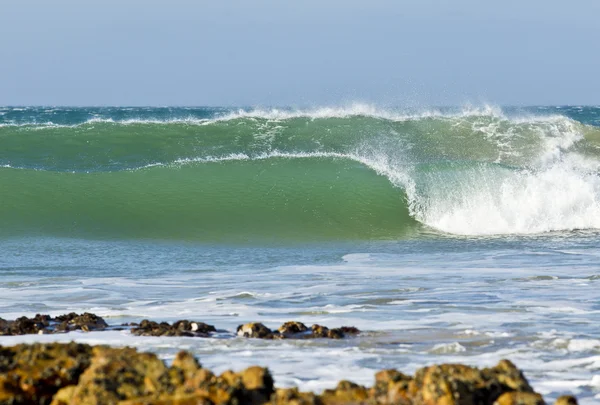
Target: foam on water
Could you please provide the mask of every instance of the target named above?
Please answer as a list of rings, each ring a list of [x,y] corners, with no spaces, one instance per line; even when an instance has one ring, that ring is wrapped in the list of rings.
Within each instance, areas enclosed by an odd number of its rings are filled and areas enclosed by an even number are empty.
[[[189,349],[200,358],[202,364],[219,372],[258,364],[270,367],[279,385],[320,390],[331,387],[342,378],[370,386],[376,369],[395,368],[407,373],[434,362],[455,362],[487,367],[506,357],[523,369],[535,389],[554,399],[568,390],[579,394],[583,404],[594,402],[594,375],[600,373],[599,317],[597,302],[597,245],[584,236],[565,245],[561,237],[554,239],[500,241],[473,240],[466,244],[459,240],[437,241],[375,245],[308,246],[295,249],[221,249],[191,245],[147,244],[41,240],[2,242],[0,293],[0,313],[6,319],[41,312],[56,315],[75,310],[96,312],[114,325],[146,318],[171,321],[184,318],[211,323],[224,330],[214,338],[142,338],[120,331],[0,338],[2,344],[39,341],[75,341],[132,346],[156,352],[163,358],[170,361],[178,350]],[[234,337],[237,324],[258,320],[273,328],[291,319],[330,326],[355,325],[365,332],[358,338],[339,341],[263,341]],[[23,261],[25,251],[30,259]]]

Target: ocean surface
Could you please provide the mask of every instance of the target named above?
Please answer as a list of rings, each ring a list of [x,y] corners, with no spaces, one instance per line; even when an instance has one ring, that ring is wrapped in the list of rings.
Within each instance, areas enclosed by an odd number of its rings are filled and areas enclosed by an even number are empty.
[[[410,110],[356,104],[343,107],[297,109],[285,108],[90,108],[0,107],[0,317],[7,319],[38,313],[95,312],[112,324],[149,319],[170,321],[188,319],[212,323],[222,330],[214,339],[133,337],[126,330],[0,338],[0,345],[51,340],[129,345],[157,352],[168,361],[181,349],[193,350],[203,365],[222,371],[257,364],[270,367],[278,384],[316,390],[333,387],[340,378],[371,385],[375,370],[393,367],[408,373],[431,363],[455,362],[487,367],[506,357],[522,368],[536,390],[551,399],[568,392],[579,396],[582,404],[600,403],[600,107],[557,106],[518,108],[481,107]],[[364,331],[360,337],[343,340],[264,341],[232,337],[238,324],[259,320],[274,329],[288,319],[334,327],[351,324]]]

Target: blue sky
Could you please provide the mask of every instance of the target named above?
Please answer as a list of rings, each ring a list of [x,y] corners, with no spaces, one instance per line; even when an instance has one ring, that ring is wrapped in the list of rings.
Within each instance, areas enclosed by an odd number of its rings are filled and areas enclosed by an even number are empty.
[[[559,1],[555,0],[501,1],[461,0],[279,1],[271,0],[173,1],[139,0],[19,0],[0,3],[0,105],[286,105],[297,106],[342,104],[357,101],[386,105],[511,104],[600,104],[600,0]]]

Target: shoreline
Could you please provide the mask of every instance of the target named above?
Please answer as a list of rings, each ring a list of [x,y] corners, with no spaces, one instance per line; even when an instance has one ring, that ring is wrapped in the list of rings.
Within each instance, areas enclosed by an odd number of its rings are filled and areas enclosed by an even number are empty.
[[[394,369],[381,370],[375,374],[373,386],[365,387],[346,380],[339,381],[336,387],[319,394],[312,392],[301,392],[296,388],[277,388],[268,368],[253,366],[236,373],[230,370],[218,375],[203,367],[190,352],[180,351],[169,367],[153,353],[144,353],[132,348],[113,348],[108,346],[71,343],[22,344],[10,347],[0,346],[0,404],[40,404],[63,405],[95,404],[144,405],[226,404],[321,405],[372,404],[424,405],[546,405],[542,395],[534,391],[521,371],[510,360],[501,360],[495,367],[479,368],[458,364],[444,364],[422,367],[412,377]],[[577,398],[565,395],[558,398],[554,405],[577,405]]]
[[[502,360],[494,367],[481,368],[457,363],[424,366],[420,368],[411,377],[395,369],[386,369],[376,372],[373,386],[360,385],[346,380],[339,381],[335,388],[316,392],[301,392],[296,388],[274,388],[272,375],[266,367],[253,366],[237,373],[226,371],[218,376],[201,367],[193,355],[188,352],[178,352],[170,367],[152,351],[147,352],[124,346],[91,345],[86,343],[32,342],[18,344],[10,347],[2,345],[2,337],[7,336],[66,334],[73,332],[80,336],[89,332],[130,331],[133,336],[205,338],[218,337],[225,339],[294,340],[317,339],[345,340],[349,343],[362,332],[353,327],[329,328],[318,324],[308,327],[300,322],[287,322],[273,330],[260,323],[248,323],[240,325],[235,332],[220,329],[202,322],[183,320],[172,323],[144,320],[138,323],[110,325],[101,317],[91,313],[71,313],[54,317],[39,314],[31,318],[21,317],[9,322],[0,317],[0,404],[36,403],[58,405],[83,404],[87,403],[132,405],[151,404],[173,405],[194,404],[341,404],[460,405],[483,404],[496,405],[546,405],[542,396],[534,391],[521,370],[508,360]],[[156,377],[156,367],[161,370],[161,375],[184,374],[180,379],[163,386],[160,378]],[[140,386],[122,388],[124,375],[136,374]],[[554,403],[558,405],[577,405],[576,397],[563,395]],[[262,387],[258,392],[254,385],[245,386],[244,378],[254,381],[260,376]],[[98,387],[98,371],[104,383]],[[122,393],[132,389],[138,394],[132,395]],[[94,374],[87,381],[83,373]],[[108,375],[105,370],[120,370]],[[78,364],[74,371],[68,368]],[[65,379],[64,372],[72,377]]]

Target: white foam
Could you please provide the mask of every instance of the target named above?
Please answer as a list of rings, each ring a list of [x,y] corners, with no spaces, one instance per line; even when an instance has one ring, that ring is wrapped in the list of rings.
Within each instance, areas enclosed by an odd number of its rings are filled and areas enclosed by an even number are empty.
[[[70,128],[97,123],[104,123],[124,125],[149,124],[165,124],[208,125],[219,122],[243,119],[282,121],[300,118],[315,120],[320,119],[359,117],[367,117],[399,122],[425,119],[430,118],[446,118],[491,117],[503,120],[510,120],[517,123],[536,122],[550,122],[566,118],[560,115],[548,116],[541,116],[528,115],[508,118],[499,107],[491,105],[484,105],[480,107],[468,105],[460,109],[444,111],[440,109],[429,109],[410,111],[401,109],[383,108],[372,104],[362,103],[352,103],[345,106],[328,106],[303,109],[288,109],[276,108],[264,109],[260,108],[248,109],[241,109],[224,113],[211,118],[199,118],[192,116],[162,119],[152,118],[138,118],[116,119],[96,116],[78,124],[68,125],[51,122],[40,123],[34,122],[19,123],[11,122],[1,123],[0,126],[17,127],[61,127]]]
[[[459,353],[466,352],[467,349],[464,346],[457,342],[451,342],[453,343],[436,344],[433,348],[429,350],[429,353],[436,354],[440,354]]]

